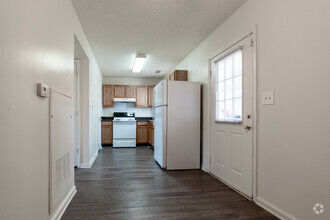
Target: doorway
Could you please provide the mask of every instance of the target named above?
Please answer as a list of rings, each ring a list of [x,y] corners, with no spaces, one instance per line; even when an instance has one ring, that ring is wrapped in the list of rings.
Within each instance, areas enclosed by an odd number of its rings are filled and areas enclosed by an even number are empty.
[[[254,34],[251,33],[235,43],[218,53],[210,59],[211,76],[210,83],[210,112],[211,116],[210,127],[211,130],[210,135],[210,173],[222,181],[247,197],[252,199],[253,195],[253,188],[254,150],[253,145],[256,129],[255,116],[256,118],[255,95],[255,87],[256,83],[255,76],[254,57],[255,51]]]
[[[80,67],[80,60],[76,59],[74,61],[74,166],[78,168],[80,167],[80,151],[81,153],[80,146],[80,139],[81,129],[80,110],[80,79],[79,75]]]

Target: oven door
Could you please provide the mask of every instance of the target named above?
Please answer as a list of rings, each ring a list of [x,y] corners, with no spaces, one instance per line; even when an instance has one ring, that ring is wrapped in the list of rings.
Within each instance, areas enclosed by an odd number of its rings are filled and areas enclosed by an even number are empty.
[[[136,122],[134,121],[113,121],[113,147],[136,147]]]

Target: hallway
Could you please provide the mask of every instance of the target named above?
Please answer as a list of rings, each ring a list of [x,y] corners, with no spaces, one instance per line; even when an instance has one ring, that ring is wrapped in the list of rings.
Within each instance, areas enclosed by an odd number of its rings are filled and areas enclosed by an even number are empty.
[[[75,174],[75,180],[77,188],[77,192],[61,219],[276,219],[272,215],[260,208],[254,203],[249,201],[205,172],[199,170],[183,171],[162,171],[153,160],[153,151],[147,147],[138,147],[136,148],[124,148],[120,149],[108,148],[101,150],[98,157],[93,165],[91,169],[76,169]]]

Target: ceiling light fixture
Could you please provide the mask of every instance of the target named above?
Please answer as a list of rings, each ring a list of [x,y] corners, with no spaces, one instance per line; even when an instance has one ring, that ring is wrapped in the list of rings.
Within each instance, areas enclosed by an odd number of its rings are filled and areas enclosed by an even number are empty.
[[[145,61],[146,57],[145,55],[137,55],[135,59],[132,71],[134,73],[139,73],[141,70]]]

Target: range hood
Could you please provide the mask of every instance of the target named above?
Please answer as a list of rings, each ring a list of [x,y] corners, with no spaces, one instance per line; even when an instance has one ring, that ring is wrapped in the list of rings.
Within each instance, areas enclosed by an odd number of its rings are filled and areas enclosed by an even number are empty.
[[[114,102],[129,103],[135,103],[136,101],[136,99],[134,98],[114,98]]]

